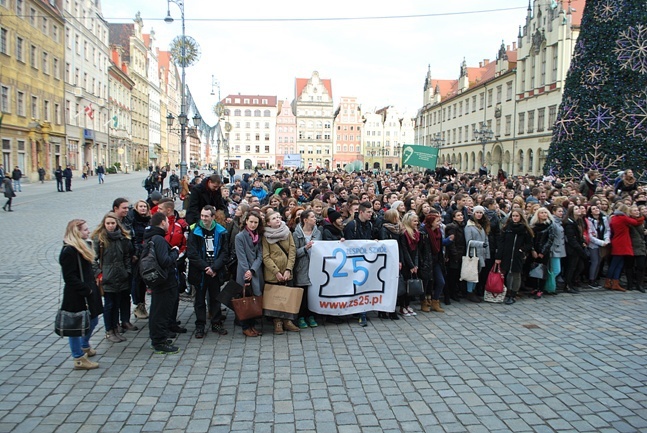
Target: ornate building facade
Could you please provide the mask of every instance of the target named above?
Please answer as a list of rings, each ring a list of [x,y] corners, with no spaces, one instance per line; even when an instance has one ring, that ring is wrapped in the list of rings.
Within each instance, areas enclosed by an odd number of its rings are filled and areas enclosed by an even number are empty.
[[[334,115],[333,127],[334,131],[333,140],[333,168],[342,168],[346,165],[353,162],[358,161],[363,163],[364,159],[361,149],[361,145],[362,141],[361,136],[363,124],[362,117],[361,108],[356,97],[342,97]]]

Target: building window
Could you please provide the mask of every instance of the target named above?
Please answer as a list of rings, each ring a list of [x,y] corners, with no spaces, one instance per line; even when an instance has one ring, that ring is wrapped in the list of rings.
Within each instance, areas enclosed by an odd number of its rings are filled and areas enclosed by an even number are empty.
[[[507,136],[511,135],[511,115],[506,115],[505,120],[505,135]]]
[[[534,132],[534,120],[535,112],[534,110],[530,110],[529,112],[528,110],[528,117],[527,121],[528,125],[527,132],[530,133]]]
[[[36,46],[32,45],[31,44],[30,53],[30,59],[31,65],[32,67],[37,69],[37,61],[36,56],[37,50]]]
[[[502,102],[502,85],[500,85],[496,87],[497,92],[496,99],[496,103],[499,104]]]
[[[40,117],[38,107],[38,97],[32,95],[31,100],[31,117],[35,119],[40,119]]]
[[[30,8],[30,15],[29,19],[30,23],[33,27],[36,27],[36,19],[37,13],[36,15],[36,10],[32,8]]]
[[[551,82],[554,83],[557,81],[558,63],[558,48],[556,44],[552,49],[552,65]]]
[[[530,81],[530,89],[534,89],[535,88],[535,84],[536,64],[536,57],[535,55],[531,55],[531,62]]]
[[[488,92],[488,99],[487,106],[490,107],[491,107],[493,102],[492,103],[493,97],[493,89],[489,89]]]
[[[49,75],[49,58],[48,53],[44,52],[42,54],[42,67],[43,73]]]
[[[271,146],[268,145],[264,146],[264,149],[265,153],[269,153],[270,151],[270,147]]]
[[[9,55],[8,36],[8,30],[4,28],[0,28],[0,53],[7,55]]]
[[[61,114],[60,105],[58,104],[54,104],[54,112],[55,124],[60,125],[61,123]]]
[[[512,98],[513,89],[512,84],[513,84],[512,81],[508,81],[510,82],[506,83],[506,101],[510,101]]]
[[[552,130],[554,124],[556,120],[557,106],[553,105],[549,107],[548,122],[548,130]]]
[[[544,86],[546,83],[546,69],[547,55],[545,47],[541,52],[541,59],[540,82],[540,86]]]
[[[270,110],[264,110],[263,115],[265,117],[271,117],[271,113]],[[266,103],[267,105],[267,100],[263,100],[265,105]]]
[[[25,97],[24,93],[25,92],[17,91],[17,112],[18,116],[25,116]]]
[[[521,70],[521,92],[525,92],[526,88],[526,78],[525,61],[523,60],[519,63],[521,63],[520,72]]]
[[[10,111],[10,101],[9,94],[10,90],[9,87],[5,86],[0,86],[0,111],[4,113],[9,113]]]
[[[53,74],[55,78],[56,79],[60,79],[59,64],[59,62],[57,58],[54,58],[53,61]]]
[[[537,132],[541,132],[544,131],[545,127],[545,108],[541,108],[537,110]]]
[[[22,38],[17,36],[16,41],[16,59],[21,62],[24,62],[24,58],[23,49],[24,42]]]
[[[22,0],[16,0],[16,13],[17,17],[22,18],[23,18],[24,8],[24,1]]]
[[[518,126],[519,132],[519,134],[523,134],[524,133],[525,125],[525,113],[519,113],[519,119],[518,117],[519,123],[519,128]]]
[[[259,110],[254,110],[254,117],[260,117],[261,115],[261,111]]]
[[[480,100],[479,109],[482,110],[483,110],[485,106],[485,93],[483,92],[479,94]]]
[[[54,25],[52,25],[52,37],[54,41],[58,43],[59,41],[59,35],[58,26]]]
[[[43,34],[48,35],[49,33],[49,23],[47,17],[42,17],[42,22],[41,20],[42,26],[42,30]]]
[[[44,120],[46,121],[50,121],[50,103],[47,99],[46,101],[45,99],[43,109],[44,107]]]

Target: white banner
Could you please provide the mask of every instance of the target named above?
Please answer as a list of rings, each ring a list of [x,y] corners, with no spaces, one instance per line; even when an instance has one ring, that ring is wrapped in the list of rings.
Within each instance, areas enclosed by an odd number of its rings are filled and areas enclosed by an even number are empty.
[[[283,166],[290,167],[297,167],[297,168],[301,167],[302,159],[301,154],[285,154],[283,158]]]
[[[377,241],[354,240],[350,241],[318,241],[314,243],[310,253],[310,261],[309,274],[311,285],[308,290],[308,307],[312,312],[328,315],[346,315],[370,311],[378,311],[391,312],[395,310],[397,294],[399,270],[399,256],[398,245],[395,240]]]

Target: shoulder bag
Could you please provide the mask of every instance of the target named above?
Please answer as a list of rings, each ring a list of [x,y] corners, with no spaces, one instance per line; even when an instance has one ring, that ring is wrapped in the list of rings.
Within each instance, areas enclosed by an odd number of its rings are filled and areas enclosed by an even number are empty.
[[[409,297],[417,297],[421,296],[425,294],[424,287],[421,279],[417,278],[417,274],[412,274],[412,277],[415,276],[415,278],[412,278],[406,281],[407,286],[406,290]]]
[[[474,282],[478,282],[479,268],[479,259],[477,255],[474,247],[471,246],[472,241],[469,241],[467,248],[466,255],[462,257],[462,263],[460,277],[460,281]],[[472,256],[472,249],[474,248],[474,253]]]
[[[492,268],[488,275],[485,286],[485,291],[495,294],[503,293],[504,289],[504,277],[500,269],[500,264],[495,263]]]
[[[86,304],[86,309],[79,312],[69,312],[60,308],[56,314],[54,332],[61,337],[85,337],[90,331],[90,315],[87,298],[85,298]],[[81,280],[84,284],[84,278],[80,258],[77,254],[77,256]]]
[[[257,296],[253,294],[250,296],[246,296],[247,288],[250,287],[247,283],[242,291],[242,297],[231,300],[232,305],[238,319],[239,320],[247,320],[259,317],[263,315],[263,296]]]

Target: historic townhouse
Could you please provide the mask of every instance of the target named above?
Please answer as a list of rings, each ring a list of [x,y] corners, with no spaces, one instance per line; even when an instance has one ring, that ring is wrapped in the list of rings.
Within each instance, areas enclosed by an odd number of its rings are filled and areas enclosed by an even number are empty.
[[[119,46],[123,49],[122,60],[127,63],[130,77],[135,83],[132,92],[132,110],[131,115],[132,119],[131,136],[133,144],[132,155],[132,166],[136,170],[148,167],[149,163],[149,115],[148,82],[147,49],[142,35],[143,21],[138,13],[133,24],[109,23],[109,40],[111,45]]]
[[[229,155],[220,155],[221,159],[226,156],[226,161],[236,168],[252,169],[256,167],[267,168],[275,166],[276,140],[277,97],[265,95],[238,95],[226,96],[221,102],[224,108],[224,113],[229,119],[232,129],[229,133]],[[224,167],[219,161],[219,166]]]
[[[81,170],[87,163],[92,170],[99,164],[109,165],[115,162],[115,155],[108,152],[108,139],[110,110],[107,105],[108,93],[108,75],[110,60],[108,41],[108,23],[102,18],[101,2],[85,2],[77,0],[65,0],[63,12],[65,20],[65,117],[67,141],[67,163],[75,170]]]
[[[331,168],[332,154],[332,132],[333,110],[332,88],[331,79],[321,79],[315,70],[310,78],[295,78],[295,98],[293,102],[293,111],[297,118],[297,151],[302,154],[302,162],[305,167],[320,167]]]
[[[132,90],[135,84],[129,75],[128,66],[122,59],[122,48],[114,45],[111,49],[111,57],[108,80],[109,86],[108,108],[110,112],[109,129],[109,160],[114,164],[118,162],[121,170],[128,172],[133,171],[133,149],[131,135],[131,108],[132,104],[131,100]]]
[[[282,168],[285,154],[298,154],[296,142],[297,134],[297,126],[296,117],[292,111],[292,107],[287,100],[279,102],[278,115],[276,121],[276,166]]]
[[[342,168],[348,164],[357,161],[363,162],[364,158],[361,149],[361,135],[363,123],[362,118],[361,108],[356,97],[341,97],[341,100],[334,114],[333,129],[334,129],[333,142],[333,168]]]
[[[155,34],[152,30],[150,34],[142,34],[146,48],[147,59],[148,101],[148,134],[149,156],[150,164],[154,166],[164,166],[168,161],[167,155],[164,154],[161,142],[161,107],[160,81]],[[164,122],[166,125],[166,118]]]
[[[456,80],[434,80],[428,70],[424,85],[424,103],[416,119],[415,135],[417,144],[440,147],[439,163],[446,161],[453,163],[459,171],[476,172],[483,161],[493,175],[501,168],[509,174],[540,174],[552,134],[551,130],[562,95],[564,82],[578,33],[583,4],[578,5],[579,12],[555,2],[537,0],[528,10],[525,25],[521,27],[517,42],[510,48],[502,43],[495,62],[484,60],[476,67],[468,67],[464,60],[460,70],[460,77]],[[492,139],[484,140],[476,131],[492,130]]]
[[[9,172],[17,165],[30,180],[38,179],[38,168],[43,166],[49,179],[55,167],[66,164],[65,133],[65,122],[63,115],[65,88],[63,69],[65,56],[64,33],[65,25],[61,13],[63,1],[27,0],[0,0],[0,79],[0,138],[2,145],[2,163]]]
[[[161,123],[160,132],[161,142],[162,148],[163,162],[168,163],[173,167],[180,162],[181,157],[180,152],[180,138],[179,134],[167,132],[166,123],[166,117],[170,113],[176,116],[180,113],[181,91],[181,81],[177,67],[171,60],[171,55],[169,51],[158,51],[158,63],[160,78],[160,87],[161,91],[160,108]]]

